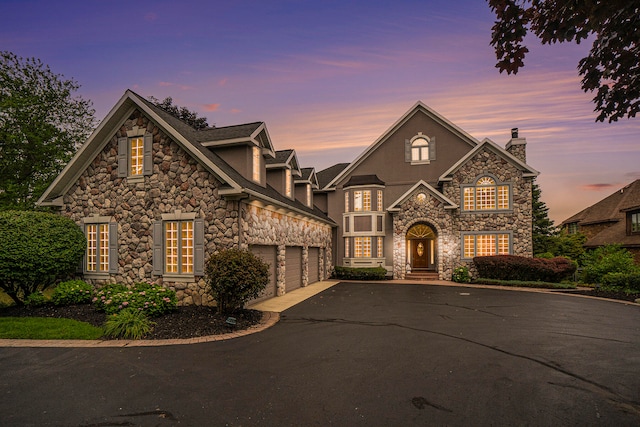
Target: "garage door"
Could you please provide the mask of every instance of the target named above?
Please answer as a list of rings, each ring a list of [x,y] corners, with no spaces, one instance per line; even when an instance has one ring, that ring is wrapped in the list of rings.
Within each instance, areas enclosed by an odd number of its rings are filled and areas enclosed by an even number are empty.
[[[320,249],[318,248],[310,247],[308,253],[308,270],[309,284],[316,282],[320,280],[319,274],[319,270]]]
[[[302,284],[302,248],[293,246],[289,247],[286,247],[285,262],[285,281],[286,279],[285,288],[286,292],[299,288]]]
[[[250,247],[250,251],[269,265],[269,272],[270,280],[267,286],[260,296],[250,302],[253,303],[276,296],[276,289],[277,283],[276,279],[277,253],[277,246],[255,245]]]

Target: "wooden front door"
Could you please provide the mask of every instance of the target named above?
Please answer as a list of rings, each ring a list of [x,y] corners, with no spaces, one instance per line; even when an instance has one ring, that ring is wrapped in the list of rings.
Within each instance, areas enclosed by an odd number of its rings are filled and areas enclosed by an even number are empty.
[[[412,269],[425,269],[429,268],[429,241],[426,239],[416,239],[411,241],[412,247]]]

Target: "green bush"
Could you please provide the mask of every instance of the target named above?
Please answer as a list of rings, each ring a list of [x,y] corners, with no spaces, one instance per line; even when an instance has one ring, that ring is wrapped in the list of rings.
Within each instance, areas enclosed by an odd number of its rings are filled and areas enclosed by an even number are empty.
[[[473,260],[478,271],[479,277],[487,279],[507,280],[530,281],[551,282],[558,283],[572,276],[577,267],[575,263],[567,258],[559,257],[550,259],[536,258],[532,258],[510,255],[499,255],[495,256],[487,256],[475,257]]]
[[[454,269],[452,276],[452,281],[459,283],[469,283],[471,280],[471,278],[468,267],[464,266],[461,266]]]
[[[586,253],[583,259],[582,265],[583,265],[581,280],[585,283],[602,283],[604,276],[610,273],[618,273],[629,274],[638,272],[638,266],[635,265],[633,255],[627,250],[618,245],[608,245],[606,246],[597,248]]]
[[[28,296],[24,301],[25,305],[29,306],[30,307],[37,307],[45,305],[48,302],[42,291],[36,291]]]
[[[364,268],[358,268],[335,266],[335,278],[343,280],[384,280],[388,271],[384,267]]]
[[[602,280],[602,284],[606,286],[628,290],[632,292],[640,292],[640,272],[628,273],[608,273],[603,276]]]
[[[0,288],[18,305],[23,305],[23,298],[39,290],[42,290],[75,272],[84,254],[86,243],[84,233],[74,222],[67,218],[50,213],[26,211],[1,211],[0,216]]]
[[[269,266],[251,252],[235,249],[227,249],[219,252],[211,256],[206,263],[205,272],[205,279],[212,297],[216,300],[219,312],[226,314],[242,309],[247,301],[257,297],[266,287],[269,282]]]
[[[56,287],[50,300],[56,305],[69,305],[90,303],[93,295],[93,287],[85,282],[80,280],[73,280],[60,283]]]
[[[92,300],[97,309],[104,311],[108,314],[114,314],[124,309],[131,308],[138,310],[151,317],[157,317],[173,311],[177,309],[177,301],[176,292],[158,285],[153,285],[146,283],[137,283],[131,289],[121,284],[107,285],[96,292]]]
[[[110,337],[116,338],[133,339],[140,339],[151,332],[155,323],[150,321],[142,311],[134,308],[126,308],[116,313],[110,315],[105,323],[105,334]]]

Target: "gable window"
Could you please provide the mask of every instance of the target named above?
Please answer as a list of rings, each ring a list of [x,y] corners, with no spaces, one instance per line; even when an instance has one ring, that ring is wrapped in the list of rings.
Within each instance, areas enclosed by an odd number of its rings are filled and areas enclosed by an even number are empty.
[[[468,211],[506,210],[510,209],[510,188],[508,184],[498,184],[496,180],[489,176],[483,176],[477,180],[474,186],[469,186],[463,187],[463,210]]]
[[[99,217],[96,216],[83,219],[84,224],[84,229],[87,243],[83,268],[83,273],[90,275],[97,275],[113,273],[117,273],[118,264],[117,255],[117,224],[110,221],[110,217]]]
[[[290,169],[285,169],[285,192],[286,196],[291,198],[292,196],[292,174]]]
[[[463,235],[462,243],[463,247],[462,253],[464,259],[470,259],[476,256],[481,256],[504,255],[510,254],[510,233],[480,233],[476,234],[469,233]]]
[[[425,138],[421,137],[414,140],[411,145],[411,158],[412,162],[429,161],[429,141]]]
[[[136,129],[132,131],[128,131],[129,137],[122,137],[118,139],[118,176],[131,178],[134,180],[153,173],[153,169],[152,148],[153,138],[152,134],[144,134],[144,132]]]
[[[567,230],[568,234],[574,234],[578,233],[578,224],[577,222],[574,222],[567,224]]]
[[[306,203],[308,207],[313,207],[312,204],[312,195],[311,184],[306,184]]]
[[[183,213],[178,211],[174,214],[163,214],[163,221],[154,222],[153,243],[153,274],[176,279],[185,278],[191,278],[195,275],[201,276],[204,272],[204,224],[202,219],[195,218],[195,213]]]
[[[354,211],[371,211],[371,190],[366,190],[364,191],[354,191]]]
[[[252,177],[253,181],[257,182],[261,182],[261,149],[257,146],[253,146],[252,151]]]

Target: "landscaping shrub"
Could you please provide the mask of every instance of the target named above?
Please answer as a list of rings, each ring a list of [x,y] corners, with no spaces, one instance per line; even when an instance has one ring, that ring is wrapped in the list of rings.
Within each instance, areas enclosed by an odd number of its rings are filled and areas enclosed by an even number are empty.
[[[152,317],[156,317],[161,316],[177,309],[177,300],[175,292],[171,290],[158,285],[153,285],[146,283],[137,283],[131,289],[121,284],[107,285],[96,292],[92,300],[97,309],[104,311],[108,314],[113,314],[128,308],[132,308],[142,312],[146,315]]]
[[[640,272],[630,273],[617,273],[608,273],[603,276],[602,281],[603,285],[615,288],[619,288],[627,290],[634,292],[640,292]]]
[[[24,301],[25,305],[29,306],[30,307],[37,307],[45,305],[47,302],[47,300],[42,291],[36,291],[28,296]]]
[[[44,212],[22,211],[1,211],[0,216],[0,288],[18,305],[22,305],[24,298],[37,291],[52,285],[57,281],[75,272],[84,254],[86,243],[84,233],[73,221],[62,216]]]
[[[452,281],[459,283],[469,283],[471,280],[471,278],[468,267],[464,266],[461,266],[454,269],[452,276]]]
[[[126,308],[116,313],[110,315],[105,323],[105,334],[110,337],[129,339],[139,339],[150,333],[153,329],[154,323],[150,321],[143,311],[133,308]]]
[[[91,302],[93,294],[93,287],[85,282],[80,280],[65,281],[57,285],[51,298],[51,301],[56,305],[69,305],[89,303]]]
[[[604,276],[610,273],[618,273],[629,274],[638,272],[638,268],[634,263],[633,255],[627,250],[618,245],[608,245],[606,246],[597,248],[586,253],[583,259],[582,266],[583,264],[581,279],[584,283],[602,283]]]
[[[205,272],[205,279],[212,297],[216,300],[219,312],[226,314],[243,308],[246,302],[258,296],[265,288],[269,282],[269,266],[251,252],[235,249],[227,249],[219,252],[211,256],[206,263]]]
[[[577,267],[575,263],[563,257],[558,257],[550,259],[532,258],[510,255],[498,255],[494,256],[489,256],[475,257],[473,261],[481,278],[503,280],[535,281],[550,282],[557,283],[570,277],[575,272]]]
[[[348,280],[384,280],[388,271],[384,267],[366,268],[356,268],[336,266],[335,269],[334,274],[337,279]]]

